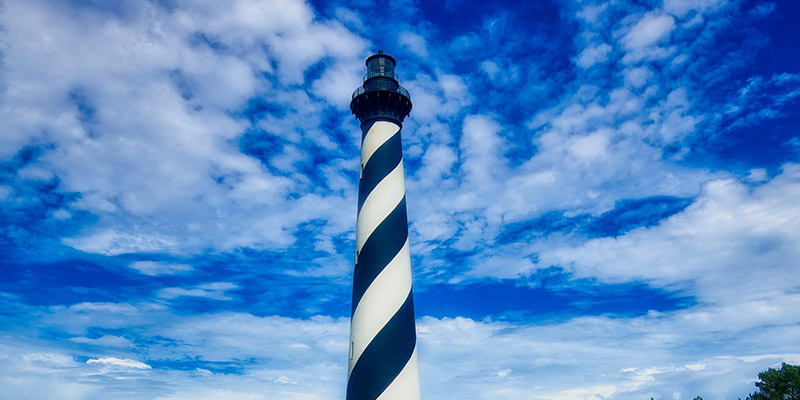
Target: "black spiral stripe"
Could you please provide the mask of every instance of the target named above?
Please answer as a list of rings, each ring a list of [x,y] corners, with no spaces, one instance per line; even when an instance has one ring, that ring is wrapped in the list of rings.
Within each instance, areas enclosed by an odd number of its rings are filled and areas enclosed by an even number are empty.
[[[356,255],[353,292],[351,336],[351,359],[346,400],[375,400],[385,393],[384,398],[420,399],[416,360],[416,334],[408,248],[408,225],[402,166],[402,147],[399,125],[381,121],[362,125],[363,133],[362,148],[369,135],[375,135],[363,156],[358,200],[359,222],[357,243],[361,246]]]
[[[346,400],[374,400],[378,398],[407,364],[415,348],[416,342],[413,302],[412,296],[410,293],[403,305],[372,341],[360,358],[353,370],[348,383]]]

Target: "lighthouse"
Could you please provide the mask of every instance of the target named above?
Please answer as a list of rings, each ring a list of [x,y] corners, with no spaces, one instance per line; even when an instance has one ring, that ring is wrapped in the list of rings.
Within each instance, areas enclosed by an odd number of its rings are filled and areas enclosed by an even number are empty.
[[[361,124],[361,158],[359,178],[357,225],[347,390],[346,400],[418,400],[420,393],[410,259],[401,134],[403,120],[409,115],[412,105],[408,91],[400,86],[395,71],[396,60],[380,51],[366,59],[367,72],[362,85],[353,94],[350,108]]]

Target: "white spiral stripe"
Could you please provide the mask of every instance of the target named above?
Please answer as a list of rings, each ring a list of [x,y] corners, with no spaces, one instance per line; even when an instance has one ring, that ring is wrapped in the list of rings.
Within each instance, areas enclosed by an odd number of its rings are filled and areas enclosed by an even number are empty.
[[[403,369],[381,395],[376,400],[419,400],[421,397],[417,353],[417,347],[415,346],[414,350],[409,360]]]
[[[403,198],[405,194],[403,162],[402,158],[394,170],[387,175],[372,191],[365,200],[359,213],[357,221],[357,235],[356,250],[358,254],[366,241],[381,222],[393,211]]]
[[[360,356],[369,344],[400,308],[403,304],[411,291],[412,284],[409,244],[407,239],[405,244],[390,262],[371,283],[360,300],[352,317],[351,324],[351,346],[352,358],[349,363],[348,378]]]
[[[362,144],[361,155],[361,171],[374,153],[379,148],[399,131],[400,127],[396,124],[384,121],[376,121],[366,134]]]

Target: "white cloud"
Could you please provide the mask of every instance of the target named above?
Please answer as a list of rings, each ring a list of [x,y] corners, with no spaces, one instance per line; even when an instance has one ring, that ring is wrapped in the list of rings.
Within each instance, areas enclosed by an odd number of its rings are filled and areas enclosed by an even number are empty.
[[[333,11],[336,18],[345,25],[356,31],[361,31],[365,30],[365,27],[361,17],[359,14],[352,10],[344,7],[338,7]]]
[[[139,261],[129,264],[129,268],[136,270],[143,274],[152,276],[161,275],[171,275],[190,271],[193,269],[191,265],[185,264],[177,264],[161,262],[147,261]]]
[[[707,366],[706,364],[700,363],[697,363],[693,364],[688,364],[684,366],[686,368],[692,371],[700,371],[706,368]]]
[[[652,45],[667,37],[672,32],[675,27],[675,21],[673,17],[668,15],[648,14],[640,19],[629,31],[622,40],[623,44],[629,49],[638,49]]]
[[[748,175],[745,179],[750,182],[762,182],[766,181],[768,177],[766,169],[760,168],[755,168],[750,170]]]
[[[608,60],[608,57],[612,50],[611,46],[605,43],[600,43],[598,44],[594,44],[587,47],[581,52],[577,59],[576,63],[582,68],[588,68],[596,64],[604,62]]]
[[[158,400],[240,400],[270,400],[274,394],[269,395],[239,391],[214,389],[187,390],[183,392],[182,393],[158,397]],[[317,397],[302,396],[304,397],[285,397],[288,399],[312,399]]]
[[[425,38],[413,32],[408,31],[404,31],[399,34],[398,43],[404,48],[410,52],[420,57],[428,57],[427,43]]]
[[[508,62],[508,60],[496,58],[485,60],[480,63],[480,68],[494,85],[501,87],[508,87],[519,82],[522,77],[523,72],[518,64]]]
[[[117,366],[129,368],[140,369],[152,369],[149,365],[138,361],[127,359],[121,359],[113,357],[103,357],[105,358],[90,359],[85,362],[88,364],[99,364],[113,366]]]
[[[460,148],[462,153],[461,168],[465,177],[477,185],[482,185],[501,172],[502,165],[499,164],[501,152],[502,140],[499,136],[500,126],[489,117],[481,115],[471,115],[464,119]]]
[[[785,349],[793,348],[800,316],[789,311],[796,300],[775,304],[781,310],[771,318],[783,324],[760,325],[757,329],[730,323],[741,316],[719,313],[716,305],[629,318],[603,316],[575,318],[560,322],[526,325],[488,320],[422,317],[418,322],[418,332],[423,396],[435,398],[493,399],[505,394],[521,398],[559,399],[564,398],[605,399],[651,398],[675,391],[714,398],[740,397],[753,390],[752,381],[758,372],[781,361],[798,362],[800,355]],[[281,398],[320,399],[342,396],[346,382],[347,320],[319,316],[301,319],[227,312],[188,316],[123,304],[85,304],[80,310],[96,314],[75,326],[76,309],[55,309],[36,324],[44,329],[63,328],[66,322],[79,330],[121,328],[140,338],[159,338],[155,343],[128,349],[114,348],[115,355],[77,362],[71,349],[58,342],[51,351],[43,351],[36,334],[24,342],[18,337],[0,347],[0,382],[16,382],[12,388],[40,393],[32,385],[55,390],[68,383],[82,389],[79,393],[105,393],[104,398],[154,398],[177,399],[218,395],[257,398],[265,393],[279,393]],[[194,360],[200,370],[153,369],[138,359],[159,360],[164,366],[173,361]],[[104,315],[108,309],[131,310],[121,326]],[[237,374],[209,372],[209,368],[234,362],[242,368]],[[58,373],[62,380],[48,379]]]
[[[414,106],[412,113],[414,123],[423,124],[431,123],[439,119],[446,120],[453,117],[467,106],[471,104],[473,100],[463,77],[438,71],[435,76],[420,73],[413,77],[404,77],[402,84],[411,93]]]
[[[481,68],[487,75],[490,79],[494,79],[495,77],[501,70],[498,64],[491,60],[486,60],[481,63]]]
[[[543,396],[543,398],[555,400],[567,400],[571,399],[588,400],[600,400],[608,398],[618,391],[617,385],[601,385],[599,386],[595,386],[573,389],[569,389],[561,391],[556,394],[547,396]]]
[[[215,282],[206,284],[199,285],[193,288],[188,288],[172,287],[161,289],[158,293],[158,297],[168,299],[174,299],[180,297],[198,297],[224,301],[233,299],[224,292],[231,290],[236,289],[240,286],[229,282]]]
[[[614,69],[611,87],[585,84],[567,92],[553,108],[540,111],[529,119],[528,132],[518,132],[519,128],[503,126],[497,117],[495,129],[477,129],[473,132],[500,132],[504,134],[524,136],[533,146],[531,153],[524,153],[518,141],[496,142],[497,136],[474,140],[479,146],[468,147],[473,130],[467,129],[475,117],[465,116],[462,137],[438,134],[449,128],[431,129],[436,135],[429,135],[427,126],[421,125],[415,133],[422,133],[417,153],[423,165],[409,180],[409,202],[415,192],[426,198],[409,209],[416,254],[428,254],[444,245],[452,249],[468,251],[492,248],[491,255],[480,252],[461,261],[456,273],[448,269],[446,280],[454,282],[485,277],[506,278],[520,276],[535,268],[529,261],[556,249],[580,247],[586,240],[577,234],[552,235],[526,243],[498,243],[499,235],[508,224],[533,219],[548,211],[562,211],[566,217],[584,214],[598,215],[614,208],[620,199],[635,199],[657,196],[696,197],[711,179],[731,179],[731,174],[682,165],[678,162],[692,151],[687,144],[698,135],[697,126],[711,118],[697,102],[698,93],[690,92],[691,83],[683,79],[665,80],[665,76],[683,71],[682,67],[654,58],[657,54],[678,54],[696,45],[696,36],[686,34],[692,27],[676,24],[675,18],[658,10],[625,17],[616,24],[604,10],[593,10],[592,22],[583,27],[582,38],[599,39],[591,33],[605,23],[627,51],[650,61],[640,64],[609,65]],[[496,59],[484,59],[480,64],[483,74],[496,76],[502,68]],[[429,256],[423,271],[431,278],[438,277],[441,267]],[[454,168],[450,160],[454,150],[461,150]],[[424,102],[425,108],[431,110],[435,103]],[[632,276],[619,279],[625,281],[640,279]]]
[[[53,212],[52,213],[52,218],[56,220],[67,220],[71,218],[71,214],[68,210],[60,209]]]
[[[576,13],[577,17],[581,19],[589,24],[594,25],[600,23],[600,18],[603,13],[608,9],[608,3],[602,3],[595,5],[587,5],[580,10]]]
[[[663,6],[666,11],[671,13],[676,16],[682,17],[692,12],[706,12],[718,8],[727,3],[727,0],[665,0]]]
[[[638,88],[643,86],[647,84],[649,80],[653,75],[653,73],[651,69],[645,66],[640,66],[642,67],[629,68],[624,71],[624,79],[626,84],[633,87]]]
[[[579,159],[585,159],[590,160],[599,157],[606,157],[607,155],[609,143],[609,132],[599,131],[585,136],[578,137],[571,141],[569,148],[570,153]]]
[[[110,255],[114,255],[137,252],[164,252],[177,251],[178,244],[175,238],[163,236],[155,234],[150,235],[124,232],[120,232],[113,230],[104,230],[94,234],[76,238],[66,238],[62,240],[67,245],[86,252]]]
[[[620,237],[594,239],[578,246],[546,250],[540,254],[540,265],[563,265],[578,276],[592,277],[609,282],[643,280],[662,287],[681,287],[708,303],[731,304],[724,312],[731,315],[748,310],[738,323],[755,324],[775,316],[783,302],[796,296],[793,292],[797,280],[792,278],[800,252],[793,244],[799,242],[800,210],[795,200],[800,193],[800,166],[787,164],[780,175],[752,189],[732,179],[718,180],[707,183],[701,194],[691,206],[654,227],[636,229]]]
[[[746,84],[739,90],[739,96],[725,105],[725,117],[732,122],[732,127],[752,126],[767,120],[785,116],[785,114],[781,109],[784,105],[789,104],[800,95],[800,75],[784,73],[782,74],[774,74],[768,77],[758,75],[749,78]]]
[[[696,125],[700,119],[690,114],[690,104],[687,98],[687,94],[685,88],[679,88],[672,91],[662,103],[663,111],[659,117],[661,124],[659,131],[661,138],[667,143],[676,141],[682,139],[687,135],[693,132]]]
[[[17,174],[20,178],[25,179],[33,180],[48,181],[53,178],[53,172],[48,168],[42,166],[34,165],[32,166],[28,166],[18,170]]]
[[[341,62],[326,69],[322,76],[313,83],[312,90],[315,94],[326,100],[328,103],[339,106],[341,110],[349,110],[349,105],[352,98],[353,91],[362,84],[361,77],[364,67],[363,63],[355,59],[350,62]]]
[[[78,343],[86,344],[95,346],[112,347],[133,347],[133,343],[129,340],[123,337],[111,335],[105,335],[98,338],[78,337],[71,338],[68,340]]]
[[[0,185],[0,200],[6,201],[12,197],[14,193],[14,189],[10,186],[4,185]]]
[[[3,158],[9,158],[26,144],[45,143],[43,154],[22,170],[25,177],[38,180],[57,175],[61,191],[81,194],[64,212],[87,211],[98,217],[96,223],[63,242],[82,251],[111,255],[139,252],[193,253],[210,248],[228,250],[239,247],[281,248],[293,243],[297,224],[316,218],[328,219],[335,235],[349,231],[351,227],[326,214],[332,209],[352,207],[351,192],[334,194],[319,203],[319,195],[303,196],[314,190],[306,179],[273,175],[257,160],[242,153],[237,142],[250,124],[232,112],[245,107],[247,99],[258,94],[288,110],[283,116],[266,116],[266,131],[288,140],[303,141],[307,136],[320,146],[336,147],[327,136],[335,133],[319,129],[326,101],[346,109],[368,44],[336,22],[314,20],[310,6],[300,1],[282,1],[269,4],[241,0],[223,7],[207,4],[195,7],[178,6],[173,12],[146,3],[130,6],[130,15],[121,16],[86,7],[85,12],[64,13],[42,1],[7,4],[2,15],[6,42],[15,44],[4,50],[3,79],[12,89],[0,101],[0,115],[8,132],[0,138]],[[315,98],[293,86],[302,81],[306,70],[323,59],[327,61],[318,80],[310,84]],[[304,203],[304,212],[293,211],[291,205]],[[302,198],[298,203],[285,201],[288,195]]]

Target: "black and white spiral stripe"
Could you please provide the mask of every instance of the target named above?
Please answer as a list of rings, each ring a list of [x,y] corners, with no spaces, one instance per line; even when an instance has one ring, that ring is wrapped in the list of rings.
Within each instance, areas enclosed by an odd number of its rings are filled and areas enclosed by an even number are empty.
[[[351,326],[350,359],[348,373],[347,400],[388,400],[392,399],[415,400],[420,398],[409,247],[400,128],[397,124],[386,121],[378,121],[362,126],[361,178],[359,185],[356,260],[354,275],[353,304]]]

